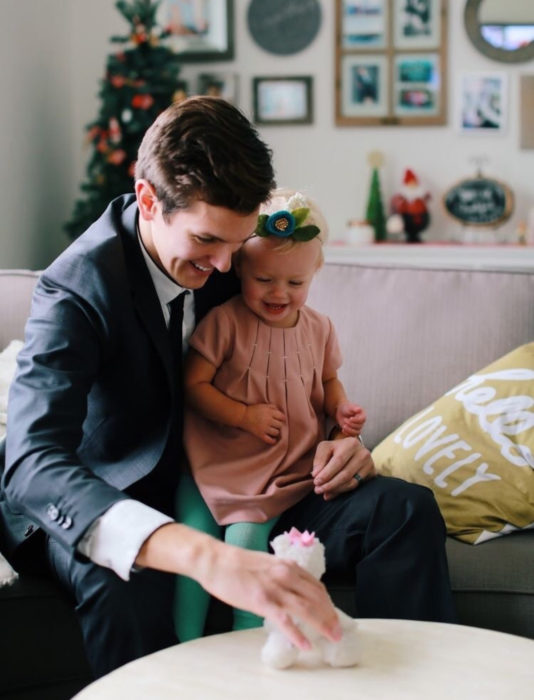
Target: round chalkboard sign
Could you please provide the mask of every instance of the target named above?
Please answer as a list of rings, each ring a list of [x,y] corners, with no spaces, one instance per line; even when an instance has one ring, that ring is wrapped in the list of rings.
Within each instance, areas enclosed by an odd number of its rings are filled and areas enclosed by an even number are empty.
[[[321,21],[321,9],[318,0],[252,0],[249,6],[247,19],[250,32],[257,44],[267,51],[281,55],[287,55],[297,53],[307,47],[314,39],[319,29]]]
[[[450,188],[444,195],[444,204],[448,214],[464,225],[494,227],[506,221],[510,216],[513,210],[513,194],[509,187],[496,180],[480,176],[474,178],[462,180]]]

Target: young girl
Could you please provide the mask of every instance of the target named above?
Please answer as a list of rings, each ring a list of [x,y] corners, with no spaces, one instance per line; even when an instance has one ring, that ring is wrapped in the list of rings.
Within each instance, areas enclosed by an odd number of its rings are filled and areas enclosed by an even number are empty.
[[[194,481],[184,476],[177,505],[179,520],[217,536],[225,525],[224,540],[239,547],[267,551],[269,534],[278,516],[313,490],[313,460],[317,444],[325,438],[326,417],[333,419],[347,436],[359,435],[365,420],[365,412],[357,405],[349,402],[337,374],[342,359],[331,320],[305,305],[310,284],[323,259],[322,247],[327,235],[326,222],[314,203],[299,193],[276,189],[266,206],[262,208],[255,233],[242,247],[234,264],[241,281],[241,294],[212,310],[192,334],[185,372],[186,397],[189,408],[185,415],[184,442]],[[182,642],[201,635],[210,596],[194,581],[180,577],[177,586],[176,618],[178,637]],[[259,625],[262,620],[247,612],[235,610],[234,630]],[[199,501],[197,486],[209,511]]]

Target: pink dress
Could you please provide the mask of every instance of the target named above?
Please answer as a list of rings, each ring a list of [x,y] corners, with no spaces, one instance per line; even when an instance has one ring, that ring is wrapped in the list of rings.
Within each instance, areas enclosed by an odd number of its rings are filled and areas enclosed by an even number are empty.
[[[184,443],[193,475],[204,499],[218,523],[222,525],[238,522],[263,522],[279,514],[300,500],[312,490],[311,469],[316,446],[325,436],[325,423],[323,378],[332,376],[341,364],[341,355],[333,325],[327,317],[307,307],[301,308],[296,326],[284,329],[269,327],[247,308],[240,297],[236,297],[213,309],[199,325],[190,340],[190,345],[218,368],[213,384],[230,398],[247,403],[273,403],[284,413],[286,418],[279,440],[271,446],[245,431],[215,423],[188,409],[185,416]]]

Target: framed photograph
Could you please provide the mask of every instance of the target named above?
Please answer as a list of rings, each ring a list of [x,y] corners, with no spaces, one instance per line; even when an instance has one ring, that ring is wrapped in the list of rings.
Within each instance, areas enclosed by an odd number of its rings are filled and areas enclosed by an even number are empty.
[[[168,43],[184,62],[229,60],[234,58],[234,26],[233,0],[162,0],[156,16],[157,22],[169,31]]]
[[[507,75],[503,72],[466,72],[460,76],[458,92],[457,109],[457,117],[459,130],[464,133],[503,133],[506,127],[507,117]]]
[[[348,117],[357,117],[361,118],[383,116],[387,114],[387,88],[388,80],[386,60],[384,56],[368,54],[350,55],[344,56],[342,63],[342,77],[341,110],[342,115]]]
[[[213,72],[199,74],[198,79],[197,91],[199,95],[208,95],[220,97],[233,104],[237,104],[238,92],[238,77],[236,73]]]
[[[425,116],[438,114],[440,110],[440,68],[439,55],[434,53],[424,54],[398,54],[395,59],[394,95],[395,93],[394,112],[398,115]]]
[[[335,89],[335,123],[340,126],[410,126],[441,125],[447,122],[447,22],[448,0],[336,0]]]
[[[441,41],[441,5],[440,0],[394,0],[394,44],[396,48],[407,49],[425,49],[438,48]]]
[[[254,122],[258,124],[272,125],[289,124],[311,124],[313,119],[313,79],[309,76],[298,76],[294,77],[257,77],[253,79]]]
[[[387,0],[342,0],[341,33],[341,43],[344,49],[360,48],[365,49],[385,46],[387,41],[388,17],[388,7]]]

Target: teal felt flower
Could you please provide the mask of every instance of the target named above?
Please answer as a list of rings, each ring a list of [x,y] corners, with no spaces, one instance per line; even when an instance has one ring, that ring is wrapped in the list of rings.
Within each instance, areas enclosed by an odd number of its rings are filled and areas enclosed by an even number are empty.
[[[258,217],[258,223],[255,230],[256,235],[263,237],[273,235],[282,238],[292,238],[296,241],[306,241],[310,240],[319,234],[320,230],[317,226],[310,224],[311,225],[302,226],[308,216],[310,211],[308,207],[300,207],[290,212],[286,210],[280,210],[270,215],[262,214]]]
[[[265,229],[269,234],[285,238],[290,236],[294,231],[296,227],[296,221],[294,216],[288,211],[282,210],[269,215],[265,224]]]

